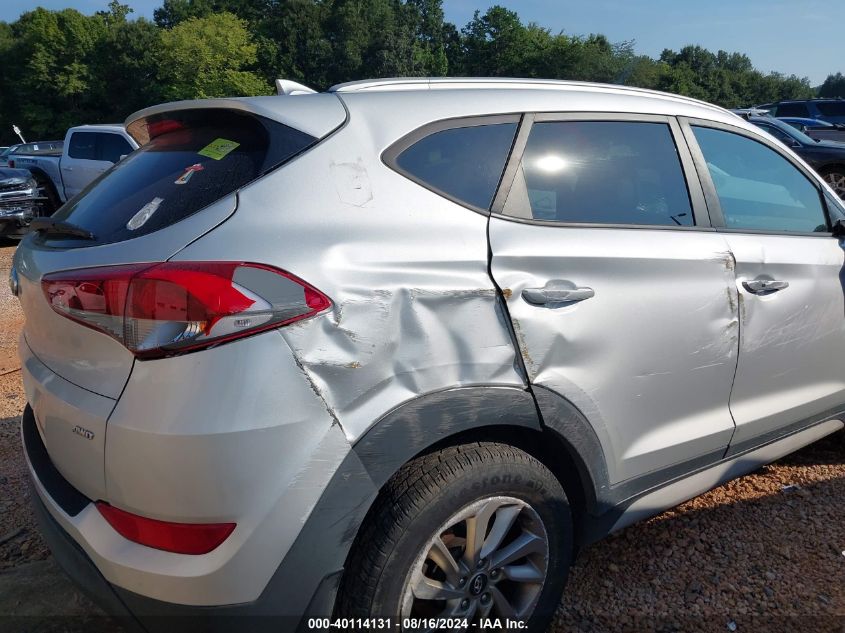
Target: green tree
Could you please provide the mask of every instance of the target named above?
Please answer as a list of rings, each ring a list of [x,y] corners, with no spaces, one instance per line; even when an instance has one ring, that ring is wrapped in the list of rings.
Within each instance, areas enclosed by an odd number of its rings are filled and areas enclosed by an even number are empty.
[[[732,107],[814,96],[807,78],[757,71],[748,57],[740,52],[712,51],[696,45],[665,51],[656,59],[636,53],[634,41],[612,42],[601,33],[584,36],[552,31],[537,23],[523,23],[517,13],[497,5],[478,13],[461,29],[443,19],[442,0],[162,0],[153,22],[133,18],[131,6],[119,0],[109,0],[107,9],[89,17],[71,9],[53,12],[39,7],[10,24],[0,23],[0,121],[0,143],[14,142],[9,123],[20,124],[29,138],[59,137],[69,125],[123,120],[132,111],[168,99],[268,93],[276,77],[290,78],[320,88],[355,79],[385,76],[514,76],[608,82],[669,91]],[[845,94],[845,77],[839,72],[825,80],[820,94],[833,97]]]
[[[829,75],[820,87],[818,93],[819,97],[845,97],[845,75],[838,71],[835,75]]]
[[[121,20],[113,18],[107,21],[107,31],[98,42],[90,63],[92,78],[91,93],[93,101],[99,105],[101,117],[111,121],[121,121],[133,112],[158,102],[163,98],[162,85],[158,78],[159,54],[161,43],[159,30],[154,23],[144,19],[129,21],[125,18]]]
[[[163,0],[162,6],[155,9],[153,14],[156,25],[167,29],[172,28],[178,24],[191,18],[197,18],[206,17],[214,12],[215,7],[212,0]]]
[[[473,18],[462,31],[462,70],[469,76],[517,76],[523,72],[526,66],[525,60],[529,55],[529,31],[522,23],[516,13],[498,5],[492,7],[483,15],[477,10]],[[534,36],[539,35],[535,29]]]
[[[229,13],[219,13],[203,18],[189,18],[169,30],[161,31],[158,78],[162,85],[162,96],[169,100],[267,94],[271,91],[268,83],[256,73],[246,69],[256,62],[257,47],[250,37],[244,21]]]
[[[38,8],[22,15],[11,27],[14,42],[8,48],[4,59],[3,86],[5,115],[21,126],[30,137],[58,136],[64,128],[80,120],[97,120],[97,104],[93,102],[91,90],[93,82],[89,61],[98,41],[105,33],[106,25],[102,16],[86,16],[73,9],[54,11]]]

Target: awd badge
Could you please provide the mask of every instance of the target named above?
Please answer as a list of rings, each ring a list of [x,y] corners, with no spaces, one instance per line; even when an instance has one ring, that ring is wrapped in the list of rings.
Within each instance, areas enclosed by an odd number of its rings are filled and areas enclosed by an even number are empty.
[[[95,435],[93,432],[78,425],[71,429],[73,433],[78,435],[88,440],[93,440]]]

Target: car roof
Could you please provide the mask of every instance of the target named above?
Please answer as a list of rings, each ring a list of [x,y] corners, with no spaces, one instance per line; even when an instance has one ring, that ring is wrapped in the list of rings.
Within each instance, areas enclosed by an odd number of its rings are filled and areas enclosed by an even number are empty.
[[[655,91],[616,85],[556,80],[435,78],[362,80],[336,86],[329,89],[343,100],[353,118],[362,117],[370,121],[370,129],[377,144],[383,147],[396,138],[396,134],[413,130],[433,121],[484,115],[532,113],[567,113],[682,116],[728,124],[758,133],[758,129],[735,114],[715,105],[687,97]],[[282,98],[298,99],[310,97],[306,95]]]
[[[617,85],[558,80],[502,78],[389,78],[356,81],[332,86],[327,93],[319,93],[299,84],[277,96],[199,100],[157,105],[135,113],[127,118],[126,125],[145,116],[178,109],[223,107],[245,110],[287,123],[290,118],[294,126],[310,133],[308,126],[320,126],[313,119],[326,119],[333,110],[330,101],[342,100],[351,118],[366,122],[375,142],[383,147],[400,136],[433,121],[475,116],[530,112],[573,113],[621,113],[639,115],[682,116],[724,123],[756,132],[758,128],[745,122],[742,118],[720,107],[688,97],[644,89]],[[287,82],[280,80],[283,89]]]
[[[69,128],[68,132],[79,131],[90,131],[94,132],[98,131],[119,132],[125,132],[125,127],[121,124],[86,124]]]
[[[459,77],[435,78],[390,78],[352,81],[333,86],[327,91],[342,94],[383,92],[392,93],[403,93],[408,91],[421,92],[482,91],[501,90],[533,92],[538,91],[552,91],[559,93],[591,92],[611,97],[615,95],[638,96],[647,99],[661,98],[698,106],[708,109],[723,110],[717,106],[689,97],[635,87],[587,82],[545,79],[503,78],[463,78]],[[448,94],[443,96],[448,99]]]

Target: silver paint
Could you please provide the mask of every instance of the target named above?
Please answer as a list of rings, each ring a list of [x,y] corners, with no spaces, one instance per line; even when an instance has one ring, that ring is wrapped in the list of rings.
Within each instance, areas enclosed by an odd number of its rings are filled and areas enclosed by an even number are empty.
[[[739,412],[737,436],[757,434],[782,424],[776,413],[760,419],[740,417],[759,387],[806,385],[794,393],[769,394],[765,402],[789,409],[789,418],[815,410],[839,394],[841,368],[830,349],[843,324],[842,291],[831,276],[843,259],[824,238],[812,238],[818,252],[790,255],[782,245],[704,231],[540,227],[485,217],[445,199],[390,170],[379,157],[395,140],[432,121],[463,116],[523,112],[627,112],[696,117],[731,124],[757,134],[758,129],[716,106],[646,91],[577,83],[407,80],[338,87],[336,93],[184,102],[153,107],[129,117],[128,125],[146,115],[195,107],[234,108],[270,117],[327,140],[234,195],[166,229],[118,244],[64,250],[40,248],[28,237],[15,254],[25,314],[24,381],[49,452],[61,473],[85,494],[156,519],[234,521],[239,526],[221,547],[204,556],[184,556],[143,547],[120,537],[91,505],[74,518],[67,517],[37,482],[36,489],[50,511],[111,582],[143,595],[184,604],[231,604],[254,600],[263,590],[350,447],[384,415],[419,396],[461,386],[494,385],[524,388],[523,364],[531,381],[564,395],[588,418],[603,446],[612,483],[728,447],[735,429],[728,402]],[[274,331],[175,358],[138,362],[114,340],[53,314],[40,291],[40,278],[48,272],[86,266],[167,260],[239,260],[266,263],[299,276],[332,298],[332,308],[320,316]],[[594,295],[572,305],[535,305],[523,300],[523,290],[561,281],[593,290]],[[749,301],[738,285],[744,276],[792,271],[789,288],[780,295]],[[637,506],[651,512],[719,481],[720,477],[693,479]],[[786,442],[753,457],[756,464],[798,444]],[[731,397],[738,350],[750,353]],[[800,437],[815,438],[842,425],[827,423]],[[71,433],[77,424],[95,433],[90,442]],[[803,364],[798,377],[785,359],[793,355]],[[821,365],[806,368],[810,352],[821,355]],[[494,281],[488,272],[488,221]],[[507,304],[508,315],[497,296],[497,284]],[[773,366],[784,375],[763,376]],[[785,353],[770,364],[779,345]]]
[[[738,346],[738,313],[733,265],[724,237],[714,232],[534,226],[495,217],[489,222],[493,273],[499,286],[510,291],[508,306],[531,381],[563,395],[580,409],[595,428],[607,460],[611,484],[727,447],[734,429],[728,405]],[[525,299],[524,290],[561,282],[594,289],[594,296],[575,303],[537,305]]]

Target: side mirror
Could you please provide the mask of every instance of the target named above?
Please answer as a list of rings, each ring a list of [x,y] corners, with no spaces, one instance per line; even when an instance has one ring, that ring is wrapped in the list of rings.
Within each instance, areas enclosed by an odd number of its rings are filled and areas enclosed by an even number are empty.
[[[832,232],[833,236],[840,238],[845,238],[845,219],[839,218],[833,222],[832,228]]]

